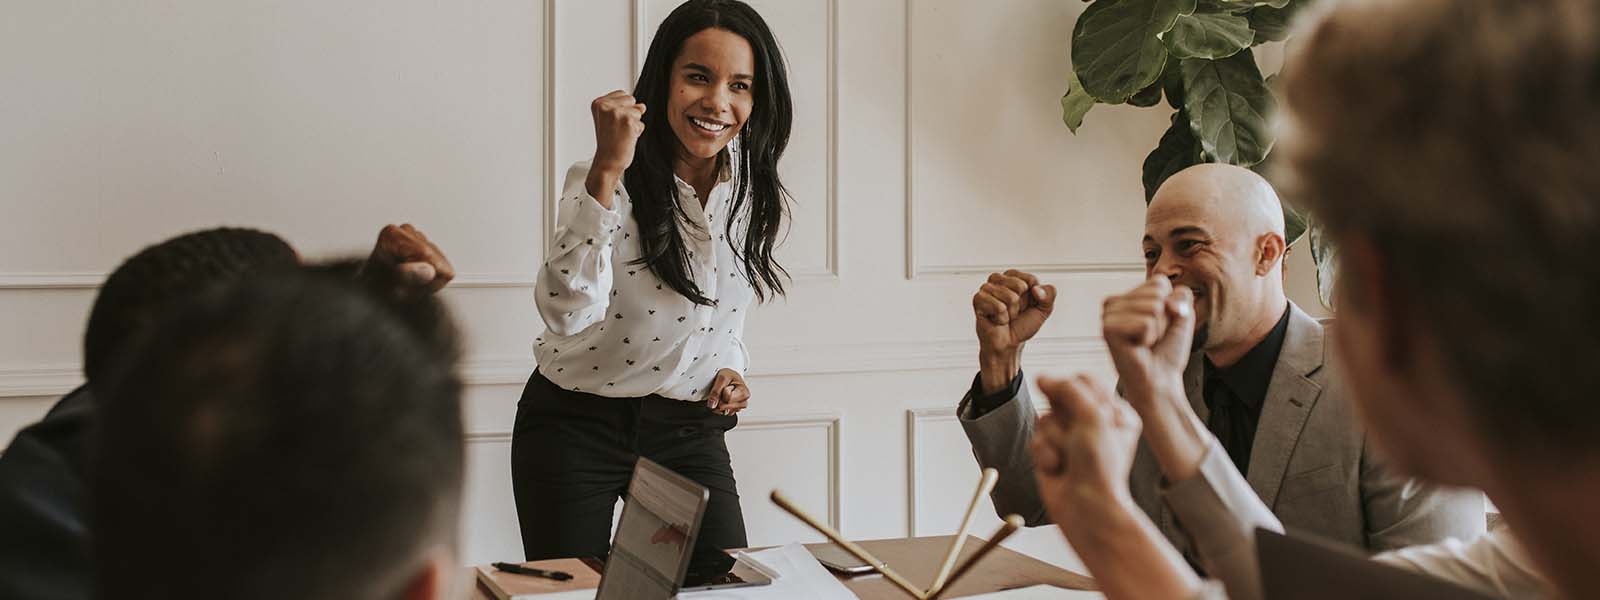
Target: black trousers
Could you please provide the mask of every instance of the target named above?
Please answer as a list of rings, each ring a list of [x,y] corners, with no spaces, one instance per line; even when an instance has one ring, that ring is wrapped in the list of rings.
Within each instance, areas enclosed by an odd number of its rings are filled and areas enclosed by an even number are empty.
[[[695,548],[740,548],[748,545],[736,485],[724,434],[737,424],[737,416],[716,415],[702,402],[686,402],[653,395],[641,398],[611,398],[562,389],[536,371],[527,383],[516,413],[512,447],[512,479],[526,560],[578,557],[604,557],[609,551],[613,513],[616,501],[625,495],[637,458],[646,457],[709,488],[709,502]]]

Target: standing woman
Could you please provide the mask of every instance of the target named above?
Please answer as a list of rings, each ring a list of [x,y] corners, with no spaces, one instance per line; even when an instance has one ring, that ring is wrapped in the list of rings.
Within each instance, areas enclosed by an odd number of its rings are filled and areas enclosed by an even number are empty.
[[[742,339],[744,321],[753,303],[783,294],[787,274],[772,254],[784,218],[786,194],[776,170],[791,133],[792,107],[783,58],[768,26],[752,8],[736,0],[691,0],[676,8],[657,29],[632,96],[617,90],[592,102],[597,147],[592,161],[575,164],[567,173],[554,240],[537,281],[537,304],[548,330],[536,343],[538,365],[518,404],[512,450],[513,483],[527,559],[605,555],[615,503],[626,491],[636,459],[645,456],[711,489],[697,547],[722,549],[748,545],[725,436],[751,397],[743,376],[750,359]]]

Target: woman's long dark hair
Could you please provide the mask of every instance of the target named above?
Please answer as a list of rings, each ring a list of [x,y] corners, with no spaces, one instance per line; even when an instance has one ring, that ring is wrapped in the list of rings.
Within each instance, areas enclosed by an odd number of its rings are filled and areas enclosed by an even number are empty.
[[[789,274],[772,256],[786,210],[787,193],[780,180],[776,165],[787,147],[792,125],[793,108],[783,56],[767,24],[750,6],[737,0],[689,0],[675,9],[660,25],[651,43],[633,96],[650,108],[644,115],[645,128],[638,142],[635,159],[624,175],[624,184],[632,200],[632,212],[638,224],[642,254],[635,264],[645,265],[668,286],[700,306],[714,304],[695,283],[682,226],[696,227],[677,201],[673,165],[681,144],[669,124],[667,107],[672,78],[671,68],[689,37],[709,28],[724,29],[744,38],[753,50],[755,66],[752,111],[740,134],[740,152],[726,154],[738,163],[730,166],[735,177],[732,205],[724,228],[742,270],[760,301],[784,293],[783,281]],[[748,226],[740,249],[734,228],[748,197]]]

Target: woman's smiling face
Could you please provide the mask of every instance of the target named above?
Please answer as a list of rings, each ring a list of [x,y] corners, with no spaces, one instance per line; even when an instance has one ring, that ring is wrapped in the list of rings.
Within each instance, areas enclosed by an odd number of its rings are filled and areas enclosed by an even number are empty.
[[[688,38],[672,67],[670,90],[667,109],[667,120],[680,143],[681,158],[686,160],[709,159],[716,157],[741,131],[753,108],[755,62],[751,45],[742,37],[725,29],[707,28]]]

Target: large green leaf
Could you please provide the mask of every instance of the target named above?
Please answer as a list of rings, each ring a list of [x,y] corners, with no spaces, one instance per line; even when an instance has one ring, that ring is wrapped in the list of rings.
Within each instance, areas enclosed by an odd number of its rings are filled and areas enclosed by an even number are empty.
[[[1175,109],[1182,109],[1185,96],[1181,69],[1179,65],[1179,61],[1169,60],[1168,64],[1160,78],[1160,83],[1163,89],[1164,95],[1169,105]]]
[[[1285,220],[1285,235],[1286,245],[1292,245],[1302,237],[1307,231],[1309,227],[1308,221],[1304,215],[1295,209],[1288,203],[1284,202],[1282,206]]]
[[[1250,27],[1254,32],[1254,44],[1259,44],[1271,41],[1282,41],[1289,37],[1294,17],[1299,9],[1306,5],[1309,0],[1300,0],[1284,7],[1261,6],[1253,9],[1246,13]]]
[[[1168,53],[1159,36],[1170,30],[1179,16],[1195,11],[1196,0],[1097,0],[1091,4],[1078,19],[1074,28],[1071,47],[1074,70],[1087,92],[1101,102],[1115,104],[1124,102],[1156,80],[1168,60]]]
[[[1181,62],[1185,92],[1185,111],[1206,155],[1219,162],[1248,166],[1261,162],[1271,150],[1273,140],[1269,126],[1269,117],[1275,104],[1250,51],[1246,50],[1222,60],[1186,59]]]
[[[1221,3],[1237,10],[1247,9],[1262,6],[1270,6],[1276,8],[1282,8],[1297,0],[1217,0]]]
[[[1142,181],[1144,186],[1146,203],[1150,202],[1160,185],[1171,175],[1188,167],[1201,162],[1200,149],[1193,135],[1188,117],[1180,110],[1173,114],[1169,128],[1160,139],[1157,147],[1145,158],[1142,168]]]
[[[1192,14],[1179,16],[1172,29],[1163,35],[1163,40],[1172,57],[1182,59],[1190,58],[1217,59],[1229,57],[1252,45],[1255,36],[1248,18],[1242,14],[1228,12],[1213,2],[1205,2]]]
[[[1084,91],[1075,74],[1069,73],[1069,85],[1067,93],[1061,98],[1062,115],[1063,121],[1071,132],[1075,133],[1082,124],[1085,115],[1095,104],[1096,100]]]
[[[1309,241],[1312,258],[1316,265],[1318,292],[1323,305],[1331,310],[1333,309],[1333,295],[1337,279],[1339,255],[1337,249],[1325,235],[1324,230],[1319,225],[1313,224],[1310,229]]]
[[[1160,81],[1153,83],[1137,93],[1128,100],[1129,105],[1137,107],[1150,107],[1160,103],[1162,96],[1162,91]]]

